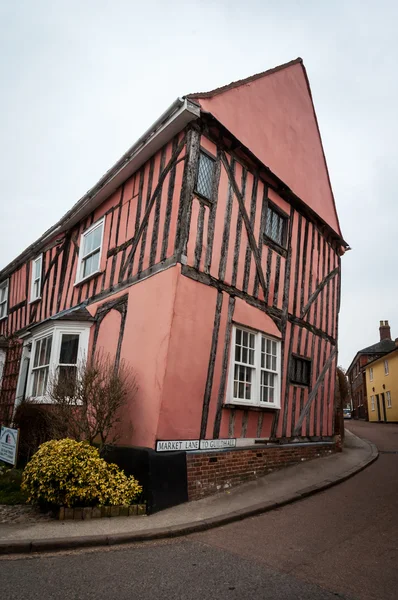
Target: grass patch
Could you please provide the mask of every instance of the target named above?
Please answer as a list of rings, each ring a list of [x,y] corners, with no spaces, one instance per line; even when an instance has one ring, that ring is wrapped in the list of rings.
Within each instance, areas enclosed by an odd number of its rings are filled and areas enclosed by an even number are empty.
[[[21,491],[22,474],[22,470],[5,467],[2,467],[0,462],[0,504],[12,505],[25,504],[27,500],[27,495]]]

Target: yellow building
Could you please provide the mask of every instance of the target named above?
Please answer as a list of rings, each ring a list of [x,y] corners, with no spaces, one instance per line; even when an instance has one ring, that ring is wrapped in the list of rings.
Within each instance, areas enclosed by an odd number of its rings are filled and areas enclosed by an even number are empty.
[[[396,348],[390,352],[371,362],[366,367],[366,384],[369,422],[398,422],[398,340],[396,340]]]

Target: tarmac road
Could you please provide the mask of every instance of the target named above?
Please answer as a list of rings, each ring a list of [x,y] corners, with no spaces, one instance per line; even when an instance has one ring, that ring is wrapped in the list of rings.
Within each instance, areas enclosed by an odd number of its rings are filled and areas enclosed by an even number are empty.
[[[346,424],[356,434],[375,442],[381,452],[379,459],[369,467],[349,480],[321,493],[277,510],[214,530],[174,540],[115,548],[28,557],[3,558],[0,562],[0,592],[2,598],[104,600],[212,599],[223,600],[243,599],[316,600],[340,597],[355,600],[397,600],[398,590],[398,426],[353,422]]]

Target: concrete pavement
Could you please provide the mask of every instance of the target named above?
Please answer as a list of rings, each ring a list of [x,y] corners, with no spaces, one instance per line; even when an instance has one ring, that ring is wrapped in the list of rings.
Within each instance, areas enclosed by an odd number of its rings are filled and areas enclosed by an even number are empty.
[[[30,524],[12,524],[0,525],[0,554],[16,553],[41,552],[72,548],[110,545],[179,536],[207,529],[240,520],[246,517],[260,514],[306,497],[343,481],[364,468],[378,457],[378,453],[375,445],[348,433],[343,452],[277,471],[257,480],[210,497],[171,508],[150,516],[124,518],[124,517],[86,521],[47,522]]]

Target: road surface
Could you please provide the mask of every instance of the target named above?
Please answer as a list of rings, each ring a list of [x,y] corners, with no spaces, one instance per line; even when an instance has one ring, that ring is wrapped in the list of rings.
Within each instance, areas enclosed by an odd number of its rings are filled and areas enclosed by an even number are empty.
[[[396,600],[398,596],[398,426],[352,422],[346,425],[355,433],[376,443],[381,453],[378,460],[362,472],[342,484],[299,502],[257,517],[206,532],[175,540],[115,548],[21,558],[3,558],[0,562],[0,589],[2,598],[25,599],[123,600],[228,599],[326,600],[340,598],[355,600]]]

